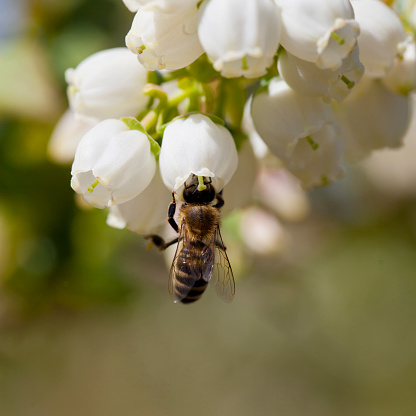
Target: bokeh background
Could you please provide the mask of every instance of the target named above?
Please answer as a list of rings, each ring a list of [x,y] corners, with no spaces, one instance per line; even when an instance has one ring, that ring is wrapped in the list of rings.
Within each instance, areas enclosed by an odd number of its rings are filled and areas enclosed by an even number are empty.
[[[253,252],[244,240],[244,213],[235,212],[224,218],[223,235],[236,276],[237,294],[232,305],[223,304],[210,290],[196,305],[174,305],[167,294],[167,269],[164,258],[155,251],[146,251],[146,243],[138,235],[106,226],[106,211],[81,209],[70,186],[70,166],[57,165],[48,156],[47,147],[53,128],[67,107],[63,72],[94,52],[111,47],[122,46],[133,17],[119,0],[1,0],[0,7],[0,416],[220,415],[339,416],[412,416],[416,414],[416,154],[416,127],[410,126],[404,150],[379,152],[364,163],[348,167],[346,178],[329,187],[307,193],[308,214],[299,219],[279,218],[275,249],[267,255]]]

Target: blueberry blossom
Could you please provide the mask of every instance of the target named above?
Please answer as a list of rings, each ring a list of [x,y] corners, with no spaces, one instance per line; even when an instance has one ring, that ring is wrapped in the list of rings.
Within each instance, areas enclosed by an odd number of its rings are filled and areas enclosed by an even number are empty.
[[[360,47],[360,58],[365,68],[366,76],[369,76],[378,78],[384,76],[393,65],[395,57],[402,55],[405,49],[406,43],[406,35],[402,24],[399,18],[393,10],[382,2],[378,0],[354,0],[351,2],[354,9],[355,17],[360,26],[360,33],[358,40]]]
[[[69,69],[64,73],[68,84],[67,92],[70,106],[76,115],[99,120],[122,117],[135,116],[145,109],[148,102],[148,97],[142,94],[142,90],[147,81],[147,71],[131,54],[127,48],[116,48],[101,51],[90,56],[83,61],[74,69]]]
[[[78,193],[82,194],[85,201],[97,208],[102,208],[125,202],[135,197],[147,187],[152,179],[156,169],[155,154],[157,145],[136,122],[129,120],[124,121],[113,119],[108,119],[101,122],[91,129],[81,140],[78,146],[72,168],[71,186]]]
[[[332,98],[339,102],[343,100],[360,80],[364,73],[364,67],[359,60],[358,44],[353,51],[348,56],[342,60],[342,64],[337,70],[321,69],[314,63],[302,60],[293,55],[288,52],[284,51],[280,54],[278,64],[279,73],[289,86],[301,94],[320,96],[324,98],[326,102],[330,102]]]
[[[244,76],[248,78],[258,77],[264,75],[267,69],[273,62],[279,43],[281,27],[280,18],[280,10],[272,0],[248,0],[244,1],[238,0],[211,0],[202,4],[198,28],[199,39],[206,53],[213,63],[213,67],[225,77],[235,77]]]
[[[394,148],[401,146],[403,138],[409,124],[411,101],[410,97],[395,93],[386,87],[380,80],[364,77],[354,90],[343,102],[333,106],[336,119],[342,127],[346,138],[346,156],[351,161],[357,161],[369,155],[373,150],[387,147]]]
[[[255,129],[266,143],[272,153],[282,160],[288,170],[301,180],[304,187],[321,186],[330,183],[343,174],[343,136],[342,131],[336,122],[330,105],[325,103],[321,98],[303,95],[293,91],[283,80],[273,79],[266,88],[261,89],[252,99],[251,112]]]
[[[199,176],[210,177],[216,191],[220,192],[230,180],[236,170],[238,162],[238,155],[233,138],[230,133],[224,126],[217,124],[204,114],[192,114],[187,116],[179,117],[168,124],[164,132],[159,161],[162,178],[169,190],[178,191],[191,174]],[[181,199],[181,191],[177,196]]]
[[[354,19],[354,13],[349,0],[276,0],[282,11],[282,30],[281,43],[287,51],[304,60],[316,63],[319,68],[334,70],[341,66],[343,60],[355,47],[357,37],[359,33],[359,26]]]
[[[197,27],[198,13],[197,0],[193,0],[165,2],[156,0],[148,3],[139,9],[133,21],[132,26],[126,37],[126,46],[135,54],[144,67],[150,70],[157,70],[166,69],[173,70],[185,67],[198,58],[203,52],[198,38]]]

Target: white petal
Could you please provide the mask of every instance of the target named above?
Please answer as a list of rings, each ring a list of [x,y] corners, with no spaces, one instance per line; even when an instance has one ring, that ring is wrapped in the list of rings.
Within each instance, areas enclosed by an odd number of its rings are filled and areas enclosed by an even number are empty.
[[[361,31],[358,40],[360,48],[360,59],[364,65],[366,70],[366,76],[377,77],[381,77],[385,75],[388,69],[392,67],[395,57],[403,53],[406,38],[403,26],[399,18],[392,9],[379,0],[360,0],[351,2],[354,9],[355,17],[360,26]]]
[[[200,176],[207,176],[212,178],[217,193],[229,182],[237,167],[238,161],[237,152],[233,138],[226,128],[216,124],[206,116],[199,114],[193,114],[187,117],[175,119],[165,129],[159,160],[162,178],[168,189],[177,191],[183,184],[191,173]]]
[[[213,63],[214,68],[226,77],[233,77],[244,76],[249,78],[264,75],[267,68],[271,65],[279,44],[281,26],[279,9],[271,0],[248,0],[244,1],[238,0],[211,0],[204,3],[201,9],[198,30],[199,38],[204,49]]]
[[[373,150],[385,147],[398,147],[402,144],[402,140],[409,123],[410,98],[392,92],[378,80],[364,77],[351,94],[341,103],[334,105],[334,112],[345,133],[347,158],[354,161],[364,158]]]
[[[156,173],[149,186],[136,197],[126,202],[110,208],[110,212],[107,220],[107,224],[116,228],[125,228],[139,234],[145,234],[154,233],[159,225],[166,222],[168,206],[171,200],[171,194],[166,188],[162,181],[159,173]]]
[[[348,0],[322,0],[318,1],[304,0],[275,0],[282,10],[282,30],[281,43],[287,51],[304,60],[316,63],[320,68],[335,70],[342,64],[342,60],[354,49],[359,31],[359,26],[354,20],[353,10]]]
[[[102,51],[92,55],[80,63],[76,69],[68,69],[65,74],[68,85],[68,96],[71,108],[77,115],[103,120],[109,118],[135,116],[146,108],[148,97],[142,94],[143,87],[147,82],[147,71],[134,57],[127,48],[116,48]]]
[[[152,7],[153,3],[150,3],[149,6],[141,8],[136,15],[134,19],[130,30],[126,37],[126,45],[133,53],[137,54],[139,60],[147,69],[152,70],[170,69],[171,70],[182,68],[190,64],[204,52],[199,41],[197,31],[197,16],[198,10],[195,4],[187,8],[180,8],[173,12],[167,12],[156,7]]]

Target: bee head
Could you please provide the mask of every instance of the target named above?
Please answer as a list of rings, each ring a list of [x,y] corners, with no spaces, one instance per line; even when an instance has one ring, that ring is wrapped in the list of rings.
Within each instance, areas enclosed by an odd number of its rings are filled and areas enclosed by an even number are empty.
[[[197,176],[192,174],[185,183],[183,194],[183,198],[185,202],[190,203],[209,203],[213,201],[216,195],[216,192],[212,183],[211,178],[207,177]]]

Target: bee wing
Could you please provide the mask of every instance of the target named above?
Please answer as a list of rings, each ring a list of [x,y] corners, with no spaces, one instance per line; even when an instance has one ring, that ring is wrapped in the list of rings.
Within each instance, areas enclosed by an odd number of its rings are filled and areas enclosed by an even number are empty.
[[[201,272],[195,268],[193,263],[190,260],[188,256],[182,256],[181,254],[184,249],[189,253],[194,254],[194,250],[191,249],[189,244],[190,240],[186,226],[182,224],[179,235],[178,243],[170,270],[168,285],[169,292],[172,299],[175,303],[185,298],[194,285],[196,280],[198,280]]]
[[[220,298],[229,304],[233,300],[235,293],[235,284],[232,269],[224,246],[219,227],[217,227],[212,243],[213,246],[212,251],[214,257],[214,261],[212,270],[211,285],[214,287],[215,291]]]

